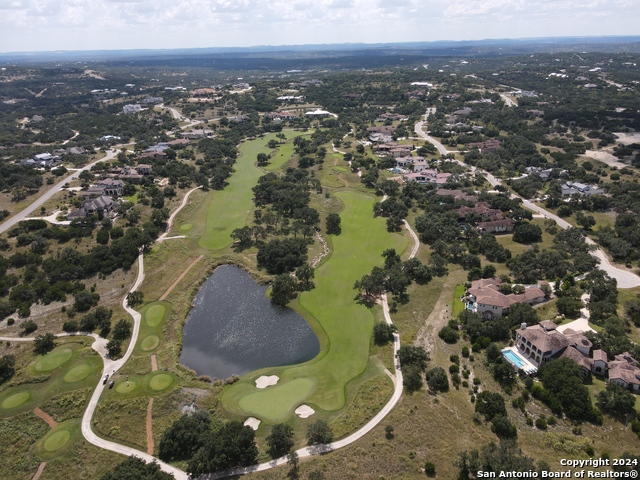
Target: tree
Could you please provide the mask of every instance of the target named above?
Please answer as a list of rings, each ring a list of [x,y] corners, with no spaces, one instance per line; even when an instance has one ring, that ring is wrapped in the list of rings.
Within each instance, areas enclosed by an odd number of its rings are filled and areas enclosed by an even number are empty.
[[[257,259],[259,268],[265,268],[269,274],[280,274],[293,271],[307,260],[307,244],[304,239],[286,238],[281,240],[277,239],[271,241],[267,243],[261,244],[258,248]]]
[[[44,355],[52,350],[55,346],[55,336],[51,333],[45,333],[47,334],[35,336],[34,345],[34,352],[38,355]]]
[[[289,452],[294,445],[293,434],[293,429],[290,425],[284,424],[275,424],[272,429],[270,435],[266,437],[267,453],[273,458],[277,458]]]
[[[130,307],[134,307],[139,304],[143,303],[143,292],[141,291],[132,291],[127,294],[127,303]]]
[[[340,216],[336,213],[332,213],[327,216],[326,223],[326,233],[329,234],[339,235],[341,232],[341,220]]]
[[[479,393],[475,405],[475,411],[485,416],[486,421],[490,421],[494,419],[494,417],[507,415],[505,404],[504,397],[498,393],[490,392],[485,390]]]
[[[87,311],[97,304],[100,299],[100,295],[96,293],[92,293],[85,290],[79,292],[74,295],[75,302],[74,303],[74,309],[79,312]]]
[[[12,355],[3,355],[0,359],[0,385],[11,379],[15,373],[15,357]]]
[[[21,323],[22,330],[21,333],[22,336],[32,333],[37,330],[38,326],[33,320],[26,320]]]
[[[429,354],[422,346],[416,346],[404,345],[399,348],[397,356],[403,369],[407,366],[411,365],[417,367],[421,371],[425,371],[429,358]]]
[[[491,429],[500,439],[507,438],[517,438],[517,430],[515,425],[509,421],[508,417],[500,415],[493,418],[492,423]]]
[[[527,222],[522,224],[515,227],[513,235],[513,241],[520,243],[527,244],[534,243],[542,241],[542,232],[541,228],[537,225],[533,224]]]
[[[539,323],[539,318],[536,310],[528,303],[515,303],[510,307],[508,317],[509,321],[512,326],[519,326],[524,323],[525,323],[529,326],[535,325]]]
[[[379,346],[383,346],[393,341],[393,333],[396,331],[395,326],[387,324],[386,322],[378,322],[374,327],[374,341],[375,345]]]
[[[618,418],[623,419],[627,416],[635,413],[635,406],[636,398],[632,393],[616,384],[612,383],[609,383],[606,390],[601,391],[597,396],[596,406],[605,413],[609,414]]]
[[[163,472],[160,467],[156,462],[151,463],[147,463],[143,460],[134,456],[131,456],[101,477],[101,480],[170,480],[175,479],[173,475]]]
[[[230,236],[234,239],[236,243],[235,247],[240,250],[246,249],[251,246],[252,242],[252,228],[248,226],[243,226],[245,227],[234,229]]]
[[[299,288],[303,291],[308,291],[314,288],[313,278],[316,275],[314,270],[307,262],[296,269],[296,277],[300,283]]]
[[[559,298],[556,305],[558,313],[571,317],[578,315],[583,305],[582,301],[578,298],[568,296],[564,296]]]
[[[122,351],[122,344],[121,340],[112,339],[107,343],[106,347],[108,352],[109,358],[113,360],[121,357]]]
[[[569,418],[579,420],[597,420],[597,413],[594,411],[588,389],[583,383],[583,375],[582,368],[574,361],[566,357],[564,357],[550,361],[542,365],[539,371],[544,389],[549,391],[557,400],[560,404],[564,412]]]
[[[309,445],[322,444],[327,444],[333,442],[333,433],[327,422],[323,420],[319,420],[309,425],[306,436]]]
[[[403,380],[403,384],[409,394],[420,390],[423,384],[422,379],[422,372],[419,367],[413,365],[409,365],[402,368]]]
[[[269,162],[269,157],[267,154],[263,153],[259,153],[257,156],[257,165],[260,166],[266,166]]]
[[[449,389],[449,383],[447,375],[443,368],[439,367],[435,367],[426,372],[426,376],[427,384],[429,388],[432,392],[447,392]]]
[[[240,421],[233,421],[225,424],[214,433],[208,434],[205,443],[196,453],[188,463],[187,472],[195,478],[203,474],[232,468],[240,466],[248,466],[256,463],[258,451],[255,441],[255,433],[251,427],[245,426]]]
[[[208,412],[204,411],[198,411],[189,415],[184,415],[175,421],[162,435],[159,446],[158,455],[160,459],[169,462],[184,460],[189,460],[206,442],[207,436],[211,429],[211,421]]]
[[[292,300],[296,298],[297,294],[298,284],[292,276],[286,273],[284,273],[275,277],[272,287],[271,294],[271,302],[277,305],[285,306]]]
[[[120,319],[116,324],[113,330],[112,335],[114,339],[121,340],[123,341],[130,337],[132,332],[132,326],[130,322],[125,319]]]

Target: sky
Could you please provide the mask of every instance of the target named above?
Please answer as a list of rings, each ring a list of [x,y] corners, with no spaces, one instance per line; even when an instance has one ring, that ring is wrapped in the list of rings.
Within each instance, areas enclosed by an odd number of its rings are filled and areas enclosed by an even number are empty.
[[[0,52],[115,49],[213,47],[342,43],[379,43],[563,36],[637,35],[640,18],[640,0],[0,0]]]

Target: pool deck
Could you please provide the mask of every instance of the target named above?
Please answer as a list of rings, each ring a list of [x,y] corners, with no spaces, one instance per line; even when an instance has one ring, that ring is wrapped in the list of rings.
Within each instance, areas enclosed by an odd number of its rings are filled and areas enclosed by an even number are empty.
[[[505,359],[514,366],[517,370],[521,369],[528,374],[534,374],[537,372],[538,368],[519,352],[516,347],[508,347],[504,349],[503,348],[502,353]],[[525,365],[521,367],[518,365],[516,365],[511,362],[508,357],[504,356],[505,351],[510,351],[520,359]]]

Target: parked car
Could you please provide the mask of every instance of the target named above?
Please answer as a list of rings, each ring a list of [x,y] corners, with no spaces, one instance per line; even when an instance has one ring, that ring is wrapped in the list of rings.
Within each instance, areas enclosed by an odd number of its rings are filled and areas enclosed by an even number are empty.
[[[103,381],[103,385],[106,385],[109,377],[109,374],[105,374]]]
[[[112,389],[115,383],[113,380],[109,383],[109,389]]]

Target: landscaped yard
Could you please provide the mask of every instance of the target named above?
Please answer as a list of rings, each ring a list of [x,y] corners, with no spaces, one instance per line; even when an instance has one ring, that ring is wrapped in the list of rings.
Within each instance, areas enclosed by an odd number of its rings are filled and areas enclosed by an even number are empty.
[[[369,350],[374,318],[370,310],[354,301],[353,283],[373,267],[382,263],[381,252],[388,248],[394,248],[400,253],[406,248],[407,242],[403,236],[386,232],[384,218],[373,218],[371,210],[374,199],[370,196],[350,191],[337,193],[345,206],[342,214],[342,235],[330,237],[334,247],[330,259],[317,270],[315,279],[316,289],[301,294],[300,303],[306,314],[318,322],[312,322],[321,337],[322,352],[314,359],[302,365],[266,369],[251,375],[224,391],[221,397],[223,406],[231,413],[247,417],[248,413],[243,407],[251,408],[251,414],[269,423],[274,423],[275,416],[283,422],[301,402],[326,411],[336,411],[345,406],[345,385],[365,371],[369,360]],[[259,375],[275,375],[280,377],[279,387],[272,387],[262,390],[256,388],[254,382]],[[279,388],[285,390],[293,386],[301,386],[295,395],[274,395],[270,391]],[[312,390],[308,390],[309,383],[299,384],[303,378],[313,383]]]
[[[452,314],[454,318],[461,312],[464,310],[465,306],[464,302],[461,301],[460,298],[464,294],[466,289],[464,285],[457,285],[455,288],[454,293],[452,310]]]

